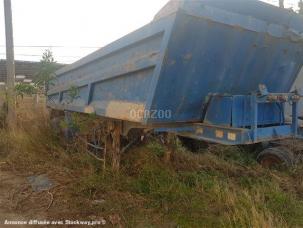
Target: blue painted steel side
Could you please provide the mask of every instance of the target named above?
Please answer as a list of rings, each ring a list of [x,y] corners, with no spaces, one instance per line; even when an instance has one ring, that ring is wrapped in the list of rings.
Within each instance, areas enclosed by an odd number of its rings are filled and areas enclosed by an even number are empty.
[[[177,122],[190,121],[199,121],[204,107],[206,98],[209,93],[228,94],[234,95],[243,94],[248,94],[257,90],[260,84],[265,84],[271,92],[288,92],[303,62],[303,47],[302,42],[295,42],[287,38],[280,38],[261,32],[255,32],[237,27],[215,22],[210,20],[205,20],[199,7],[189,15],[186,11],[179,12],[168,48],[167,55],[152,105],[152,109],[167,109],[172,110],[173,116],[170,120],[156,120],[160,122],[163,121]]]
[[[251,112],[256,108],[251,106],[251,96],[248,95],[244,96],[236,95],[234,96],[217,96],[211,97],[207,109],[205,116],[206,117],[201,120],[205,123],[210,124],[214,124],[224,126],[228,126],[238,128],[243,128],[251,126],[251,116],[247,114]],[[273,103],[261,103],[257,104],[257,125],[262,126],[269,125],[273,125],[277,124],[280,125],[284,124],[284,117],[282,114],[284,111],[283,104],[277,102]]]
[[[150,124],[200,121],[206,104],[206,98],[209,93],[229,94],[233,95],[246,94],[257,90],[259,84],[264,84],[273,92],[288,92],[303,61],[303,45],[299,34],[302,30],[302,25],[293,21],[303,21],[300,17],[277,8],[269,6],[254,0],[243,2],[229,0],[229,4],[222,0],[214,1],[198,0],[196,1],[183,1],[175,12],[168,16],[155,21],[115,42],[85,58],[57,72],[57,78],[48,93],[49,97],[49,106],[73,111],[88,112],[93,112],[106,117]],[[169,110],[172,114],[171,118],[155,119],[129,115],[131,110],[141,113],[145,110]],[[72,87],[79,87],[79,97],[71,101],[68,96],[68,90]],[[284,16],[279,19],[274,19],[277,14]],[[286,27],[286,18],[290,19]]]
[[[250,104],[250,113],[247,114],[250,118],[250,127],[243,128],[238,128],[230,126],[216,125],[204,123],[183,124],[179,124],[172,126],[161,127],[156,129],[157,132],[171,132],[186,137],[218,143],[222,144],[231,145],[252,144],[266,141],[279,140],[292,137],[303,138],[302,127],[299,127],[298,120],[298,109],[297,105],[299,97],[295,93],[283,94],[272,94],[268,93],[266,96],[262,96],[255,94],[249,96]],[[258,118],[259,111],[258,104],[282,103],[286,102],[290,102],[292,106],[292,122],[288,123],[284,122],[279,125],[274,125],[260,126]],[[233,107],[232,101],[232,97],[225,97],[229,99],[223,99],[220,96],[218,100],[214,99],[216,106],[221,102],[222,106],[228,105]],[[218,118],[221,120],[222,115],[218,115],[214,118]],[[232,114],[233,115],[234,110],[231,110]]]
[[[136,113],[143,113],[150,94],[147,90],[152,89],[152,85],[158,83],[155,76],[160,71],[165,53],[164,50],[167,44],[170,33],[174,20],[174,15],[150,24],[146,26],[81,60],[56,72],[57,77],[51,84],[48,93],[48,105],[53,108],[62,109],[79,112],[92,113],[112,118],[137,122],[143,122],[143,118]],[[73,87],[78,88],[79,93],[77,98],[70,99],[69,94],[69,90]],[[132,110],[136,111],[134,115],[130,115]]]
[[[149,24],[73,64],[56,72],[57,77],[51,84],[48,93],[48,106],[57,109],[87,113],[92,113],[109,118],[139,123],[146,126],[173,125],[180,123],[204,122],[201,130],[196,124],[183,127],[165,127],[166,131],[176,131],[193,137],[231,144],[252,143],[273,138],[295,136],[299,133],[297,117],[297,98],[289,98],[297,94],[287,94],[296,78],[303,63],[303,18],[293,13],[253,0],[242,1],[236,0],[198,0],[194,1],[182,0],[174,10],[162,14]],[[283,101],[261,100],[268,99],[267,89],[283,99],[294,100],[292,125],[285,123]],[[170,111],[171,115],[161,118],[151,118],[143,113],[152,110]],[[78,93],[76,97],[70,97],[70,88],[77,88]],[[261,90],[259,84],[267,85]]]
[[[254,18],[257,18],[262,20],[267,21],[273,24],[277,24],[285,26],[289,26],[291,23],[291,27],[295,27],[299,32],[303,32],[303,26],[301,22],[301,18],[298,18],[294,13],[287,10],[281,9],[274,6],[266,3],[262,1],[252,0],[226,0],[222,1],[218,0],[203,0],[209,5],[214,7],[232,12],[243,15],[248,15]],[[196,2],[197,6],[200,3]]]
[[[202,121],[207,124],[213,124],[230,127],[232,126],[233,114],[234,111],[233,106],[234,101],[233,97],[229,96],[215,96],[213,97],[211,96],[208,102],[208,106],[206,110],[205,117],[202,117]]]
[[[269,141],[278,140],[289,138],[293,136],[292,129],[291,125],[275,126],[272,127],[258,128],[255,130],[250,129],[230,128],[226,128],[215,125],[199,124],[188,124],[188,125],[176,127],[157,128],[155,132],[170,132],[182,136],[195,139],[200,140],[227,145],[237,145],[252,144]],[[298,136],[303,134],[302,129],[299,129],[300,133]]]

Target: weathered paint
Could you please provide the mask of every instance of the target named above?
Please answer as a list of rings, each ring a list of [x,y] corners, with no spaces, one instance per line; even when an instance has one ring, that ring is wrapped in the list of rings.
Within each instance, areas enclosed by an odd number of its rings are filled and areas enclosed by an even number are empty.
[[[209,1],[205,0],[189,1],[185,0],[178,3],[171,2],[161,11],[153,22],[111,44],[87,57],[57,72],[57,78],[48,93],[50,98],[56,98],[54,94],[63,93],[63,101],[56,101],[57,104],[66,100],[65,93],[72,84],[82,88],[82,94],[73,105],[85,107],[91,103],[97,103],[105,105],[114,100],[121,100],[132,103],[144,103],[146,110],[169,110],[173,113],[170,119],[159,119],[145,118],[141,120],[144,124],[200,121],[208,93],[215,93],[237,95],[245,95],[257,90],[259,84],[265,84],[271,92],[288,92],[303,62],[303,47],[300,35],[303,31],[303,26],[298,22],[303,20],[296,15],[257,1],[244,1],[228,0],[229,4],[225,4],[227,0]],[[106,106],[94,108],[101,114],[107,115]],[[279,19],[275,19],[273,15],[284,15]]]
[[[143,120],[144,116],[145,104],[143,103],[135,103],[120,101],[110,101],[106,109],[106,116],[111,118],[123,120],[138,122],[140,122]]]
[[[292,86],[290,92],[292,91],[296,91],[296,90],[303,95],[303,68],[301,68],[301,69],[296,80],[295,81]],[[287,121],[289,121],[291,120],[292,112],[292,108],[290,104],[288,103],[286,103],[285,106],[286,113],[286,117]],[[298,104],[299,114],[300,117],[303,118],[303,102],[301,99]],[[300,122],[300,124],[303,128],[303,123],[301,119]]]
[[[95,108],[92,106],[86,106],[84,110],[84,112],[88,114],[92,114],[95,113]]]
[[[256,102],[255,92],[259,90],[259,85],[264,84],[270,93],[276,93],[282,96],[289,91],[303,63],[303,19],[298,15],[255,0],[198,0],[194,1],[182,0],[177,4],[173,1],[160,11],[155,20],[145,26],[71,65],[59,70],[48,92],[48,105],[53,108],[86,113],[93,112],[100,116],[139,123],[143,126],[160,126],[181,123],[203,122],[213,127],[189,128],[194,131],[185,133],[190,135],[195,134],[198,138],[213,141],[226,141],[230,144],[252,143],[266,139],[286,137],[298,130],[294,118],[292,129],[285,125],[283,108],[280,103]],[[138,112],[154,110],[168,110],[173,114],[168,118],[153,118],[137,115],[129,115],[132,108]],[[68,91],[71,86],[79,87],[79,97],[70,101]],[[209,100],[209,94],[222,96],[217,103]],[[245,134],[232,131],[240,127],[246,130]],[[226,126],[230,131],[221,129]]]
[[[216,130],[215,133],[216,137],[219,138],[223,138],[224,136],[224,132],[220,130]]]
[[[229,131],[228,136],[228,140],[235,141],[236,141],[236,138],[238,136],[234,133],[230,133]]]
[[[196,130],[196,134],[201,135],[205,132],[204,131],[203,128],[197,128]]]

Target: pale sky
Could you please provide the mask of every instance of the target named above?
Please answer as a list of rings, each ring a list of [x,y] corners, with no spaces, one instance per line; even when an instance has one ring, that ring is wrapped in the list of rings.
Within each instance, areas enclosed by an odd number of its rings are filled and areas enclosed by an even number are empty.
[[[36,47],[39,46],[51,46],[56,60],[63,63],[69,63],[73,62],[103,46],[129,33],[150,22],[155,14],[169,1],[167,0],[12,0],[14,32],[15,54],[15,59],[22,60],[29,60],[38,61],[42,53],[48,47]],[[0,0],[0,59],[5,59],[5,42],[4,23],[3,0]],[[292,7],[296,8],[298,0],[285,0],[286,7]],[[278,0],[263,0],[277,5]]]

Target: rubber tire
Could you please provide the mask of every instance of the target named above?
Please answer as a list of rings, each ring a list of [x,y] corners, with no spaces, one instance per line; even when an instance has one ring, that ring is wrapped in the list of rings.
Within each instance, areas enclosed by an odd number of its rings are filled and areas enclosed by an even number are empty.
[[[260,153],[259,153],[257,157],[257,161],[265,168],[272,168],[276,166],[290,167],[294,165],[294,156],[293,154],[288,148],[284,147],[270,147],[265,149]]]

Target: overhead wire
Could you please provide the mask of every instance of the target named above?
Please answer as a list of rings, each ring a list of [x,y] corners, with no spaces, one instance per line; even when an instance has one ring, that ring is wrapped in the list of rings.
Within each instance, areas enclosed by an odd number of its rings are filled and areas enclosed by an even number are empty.
[[[17,56],[21,56],[36,57],[40,57],[43,55],[33,54],[14,54]],[[56,57],[59,57],[62,58],[60,57],[65,58],[81,58],[84,56],[66,56],[56,55]],[[6,53],[0,53],[0,55],[6,55]]]
[[[15,48],[67,48],[84,49],[98,49],[102,47],[92,46],[72,46],[56,45],[14,45]],[[0,45],[0,47],[7,47],[4,45]]]

